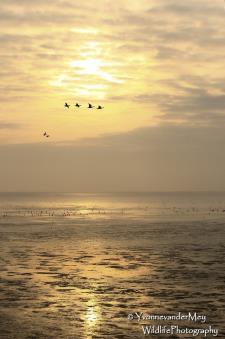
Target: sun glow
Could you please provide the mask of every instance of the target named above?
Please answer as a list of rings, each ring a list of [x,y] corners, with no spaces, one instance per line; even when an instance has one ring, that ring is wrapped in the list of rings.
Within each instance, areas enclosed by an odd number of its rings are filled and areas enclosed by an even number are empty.
[[[69,78],[66,74],[62,74],[60,75],[55,79],[49,82],[50,84],[50,85],[58,87],[64,86],[63,85]]]
[[[71,66],[75,68],[78,68],[78,72],[81,74],[84,74],[95,75],[100,73],[100,69],[104,66],[104,62],[98,59],[90,58],[91,59],[81,60],[75,60],[70,63],[70,67]]]
[[[94,58],[87,58],[89,59],[81,60],[75,60],[71,62],[70,61],[70,66],[75,68],[77,73],[83,75],[81,74],[88,75],[94,75],[108,82],[117,83],[121,83],[125,82],[121,79],[119,79],[114,76],[108,72],[104,70],[103,69],[103,68],[111,66],[113,66],[107,63],[102,60]]]

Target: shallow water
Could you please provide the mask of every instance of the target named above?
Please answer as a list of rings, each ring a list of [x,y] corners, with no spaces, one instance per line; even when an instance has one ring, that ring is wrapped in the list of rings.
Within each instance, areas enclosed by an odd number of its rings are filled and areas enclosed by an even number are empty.
[[[210,325],[219,330],[218,337],[225,338],[224,312],[225,298],[224,272],[225,244],[224,213],[225,201],[223,193],[215,196],[197,195],[177,195],[93,195],[17,195],[0,195],[1,218],[0,216],[0,338],[140,338],[144,337],[141,325],[166,325],[175,324],[180,326],[202,328]],[[134,312],[161,315],[194,312],[207,316],[206,324],[180,321],[155,321],[143,320],[139,322]],[[177,338],[194,337],[177,333],[173,335],[157,334],[150,336],[156,338]],[[126,319],[131,312],[134,316],[134,320]]]

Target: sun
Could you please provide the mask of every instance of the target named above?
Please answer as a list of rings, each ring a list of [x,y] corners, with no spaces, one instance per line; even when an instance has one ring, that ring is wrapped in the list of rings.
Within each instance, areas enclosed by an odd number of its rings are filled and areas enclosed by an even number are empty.
[[[76,60],[72,60],[68,63],[69,68],[65,69],[63,73],[58,75],[56,78],[50,81],[50,85],[57,87],[62,87],[67,88],[71,85],[73,81],[78,81],[76,87],[76,93],[83,96],[90,96],[91,92],[95,97],[104,98],[106,94],[106,90],[109,88],[110,84],[121,84],[125,81],[117,75],[116,70],[116,65],[102,59],[93,57],[91,58],[85,58]]]
[[[88,58],[90,59],[80,60],[75,60],[70,63],[70,66],[73,67],[77,68],[79,73],[82,74],[94,75],[98,75],[101,74],[101,68],[106,64],[101,60],[93,58]]]
[[[89,59],[79,60],[75,60],[70,62],[70,66],[76,69],[76,73],[80,75],[92,75],[99,77],[99,78],[108,82],[115,83],[123,83],[124,81],[120,79],[119,79],[113,75],[108,71],[104,70],[110,66],[108,63],[100,59],[94,58],[87,58]]]

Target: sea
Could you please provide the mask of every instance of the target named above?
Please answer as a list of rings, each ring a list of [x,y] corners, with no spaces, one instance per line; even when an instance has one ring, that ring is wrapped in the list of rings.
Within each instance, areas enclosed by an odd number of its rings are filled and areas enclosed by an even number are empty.
[[[182,192],[132,193],[0,193],[0,338],[13,339],[32,339],[63,338],[67,339],[106,338],[118,339],[125,338],[225,338],[225,192]]]

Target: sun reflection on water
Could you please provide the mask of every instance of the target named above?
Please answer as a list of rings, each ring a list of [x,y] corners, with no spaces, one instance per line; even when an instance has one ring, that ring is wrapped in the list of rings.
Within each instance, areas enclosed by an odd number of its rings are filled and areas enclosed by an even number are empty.
[[[100,320],[100,309],[97,302],[96,303],[96,299],[93,297],[87,304],[86,312],[84,318],[85,322],[86,334],[87,339],[88,337],[92,338],[92,336],[97,327],[98,324]]]
[[[89,326],[91,325],[92,326],[97,322],[98,318],[98,316],[95,308],[93,307],[88,307],[86,315],[86,319]]]

